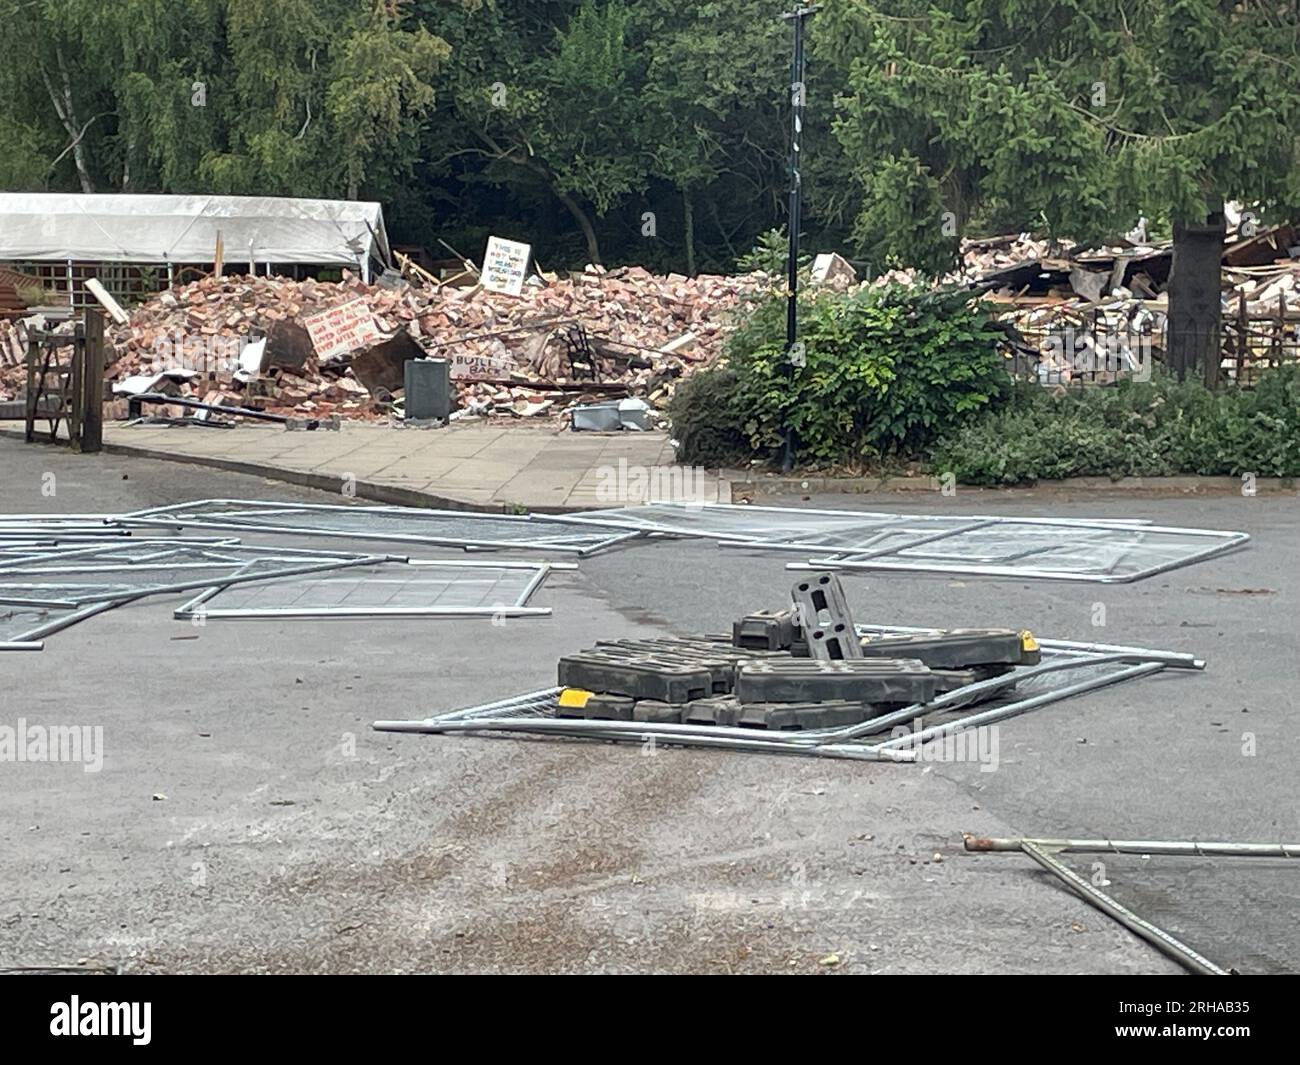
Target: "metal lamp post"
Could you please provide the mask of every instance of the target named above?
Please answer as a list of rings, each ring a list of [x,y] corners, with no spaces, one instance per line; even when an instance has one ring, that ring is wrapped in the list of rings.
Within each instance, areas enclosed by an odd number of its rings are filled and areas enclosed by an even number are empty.
[[[789,225],[787,280],[786,377],[792,379],[794,370],[793,360],[797,341],[797,313],[798,257],[802,199],[801,174],[801,143],[806,95],[804,37],[806,20],[819,9],[819,5],[803,5],[779,17],[793,23],[793,49],[791,75],[792,138],[790,160]],[[787,425],[783,431],[784,440],[783,471],[789,472],[794,464],[793,430]]]

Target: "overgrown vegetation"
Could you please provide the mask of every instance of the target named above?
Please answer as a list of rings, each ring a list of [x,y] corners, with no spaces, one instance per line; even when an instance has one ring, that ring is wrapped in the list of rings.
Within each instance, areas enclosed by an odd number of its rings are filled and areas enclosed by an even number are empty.
[[[678,389],[671,411],[683,461],[708,465],[780,456],[784,427],[793,428],[800,464],[857,465],[924,452],[940,437],[999,400],[1010,388],[998,342],[1003,335],[987,310],[964,293],[933,293],[898,286],[849,293],[815,292],[800,300],[800,348],[791,359],[785,344],[785,299],[774,295],[730,338],[725,366],[697,374]]]
[[[930,466],[935,472],[953,474],[960,485],[1003,485],[1079,476],[1241,475],[1292,477],[1300,474],[1300,366],[1268,371],[1254,388],[1211,392],[1195,381],[1180,383],[1161,373],[1149,382],[1124,382],[1115,387],[1083,389],[1056,396],[1030,385],[1018,387],[1011,403],[948,434],[935,448]]]

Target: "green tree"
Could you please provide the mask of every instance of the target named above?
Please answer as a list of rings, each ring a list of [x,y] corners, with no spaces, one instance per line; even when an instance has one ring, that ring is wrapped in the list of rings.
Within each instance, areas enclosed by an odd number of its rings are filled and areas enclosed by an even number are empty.
[[[785,129],[781,114],[787,91],[782,73],[787,48],[785,25],[776,17],[757,17],[752,0],[705,0],[684,13],[677,0],[640,0],[635,9],[636,35],[649,59],[641,97],[640,140],[650,174],[668,183],[681,198],[686,273],[695,274],[697,265],[695,216],[697,200],[711,205],[739,194],[750,203],[772,192],[777,171],[783,165]],[[769,200],[767,208],[774,211],[777,205]]]
[[[1219,330],[1218,269],[1225,199],[1241,200],[1264,222],[1300,205],[1300,140],[1300,17],[1295,4],[1207,0],[1066,0],[1046,6],[1029,0],[841,0],[813,21],[818,55],[836,67],[844,87],[837,102],[836,133],[859,189],[853,237],[862,251],[887,263],[919,265],[936,272],[953,263],[960,235],[984,228],[1023,228],[1093,239],[1129,230],[1141,214],[1173,231],[1175,250],[1171,289],[1170,357],[1180,374],[1199,362],[1209,370]]]
[[[546,10],[552,4],[514,13],[494,3],[467,28],[463,48],[449,80],[457,128],[441,162],[472,155],[481,163],[484,182],[520,191],[544,189],[561,203],[582,232],[589,262],[603,261],[594,218],[609,212],[626,194],[644,187],[645,173],[635,137],[639,79],[635,59],[626,41],[630,13],[622,0],[584,0],[579,4],[560,5],[559,17]]]
[[[5,165],[9,185],[32,188],[77,186],[83,191],[206,191],[237,194],[359,195],[363,186],[378,187],[410,175],[418,161],[420,132],[434,101],[434,77],[449,55],[447,43],[414,19],[404,0],[167,0],[32,0],[15,8],[0,43],[0,149],[17,147]]]

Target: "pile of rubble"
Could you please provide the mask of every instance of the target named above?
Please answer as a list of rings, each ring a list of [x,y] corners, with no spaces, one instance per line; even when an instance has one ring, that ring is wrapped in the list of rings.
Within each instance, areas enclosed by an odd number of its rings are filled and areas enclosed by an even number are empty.
[[[1004,308],[1001,318],[1015,329],[1022,352],[1030,355],[1037,378],[1044,383],[1065,383],[1078,376],[1101,382],[1144,369],[1163,358],[1168,322],[1168,284],[1173,261],[1173,242],[1149,242],[1137,231],[1117,245],[1085,247],[1068,242],[1037,241],[1023,235],[966,243],[964,268],[947,279],[981,288],[991,302]],[[1261,230],[1241,221],[1229,230],[1224,245],[1221,291],[1225,339],[1224,373],[1248,378],[1255,363],[1300,354],[1300,234],[1289,224]]]
[[[374,285],[347,274],[339,283],[262,277],[211,277],[161,293],[110,328],[109,417],[125,417],[128,394],[148,390],[224,407],[245,406],[281,415],[386,419],[401,411],[402,367],[407,359],[426,355],[447,359],[457,395],[457,415],[557,415],[577,406],[635,397],[660,410],[680,379],[720,353],[726,333],[779,282],[762,271],[737,277],[654,275],[639,267],[590,268],[563,278],[529,277],[519,296],[437,283],[430,275],[387,273]],[[1148,241],[1140,230],[1113,246],[1090,246],[1017,234],[963,241],[961,266],[937,284],[971,286],[1000,308],[1022,359],[1018,366],[1050,384],[1081,377],[1102,382],[1141,369],[1163,356],[1173,244]],[[1249,376],[1251,364],[1300,352],[1300,233],[1288,224],[1260,230],[1243,217],[1231,228],[1224,248],[1223,296],[1228,373]],[[23,363],[29,325],[44,327],[42,319],[0,319],[0,400],[18,398],[24,387]],[[915,271],[893,270],[860,283],[851,265],[837,255],[821,255],[813,266],[812,282],[838,289],[922,281]],[[346,342],[321,347],[311,319],[348,306],[363,329]]]
[[[163,391],[220,406],[253,406],[271,413],[385,419],[392,413],[405,359],[426,355],[449,359],[461,413],[523,416],[559,412],[586,400],[638,396],[654,407],[662,406],[680,378],[716,355],[728,330],[773,284],[761,273],[737,277],[654,275],[643,269],[589,267],[584,272],[546,283],[532,277],[518,298],[482,289],[412,283],[391,273],[372,286],[348,274],[340,283],[247,276],[210,277],[163,293],[132,310],[126,323],[110,326],[109,388],[118,398],[108,416],[125,416],[126,396],[133,391]],[[358,300],[370,343],[352,350],[319,352],[303,320]],[[22,388],[26,325],[0,321],[0,398],[17,396]]]

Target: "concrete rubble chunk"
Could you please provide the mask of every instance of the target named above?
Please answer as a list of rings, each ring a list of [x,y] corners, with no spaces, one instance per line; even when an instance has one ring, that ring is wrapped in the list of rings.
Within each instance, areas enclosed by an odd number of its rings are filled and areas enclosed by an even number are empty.
[[[401,332],[378,344],[372,346],[351,356],[349,365],[354,377],[377,399],[389,399],[395,394],[403,391],[405,386],[404,375],[406,361],[423,358],[424,351],[408,333]]]

